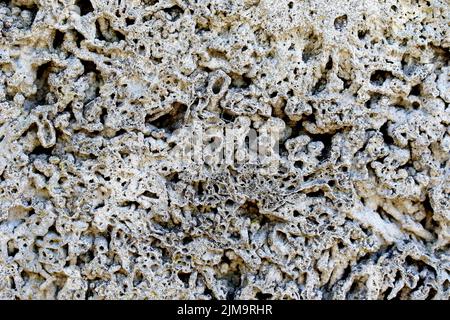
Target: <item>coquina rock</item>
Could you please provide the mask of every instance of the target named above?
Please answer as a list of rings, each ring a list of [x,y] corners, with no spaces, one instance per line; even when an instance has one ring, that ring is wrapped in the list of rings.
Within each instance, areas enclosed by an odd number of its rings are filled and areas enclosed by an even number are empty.
[[[0,0],[0,299],[450,299],[450,83],[450,4],[444,0]]]

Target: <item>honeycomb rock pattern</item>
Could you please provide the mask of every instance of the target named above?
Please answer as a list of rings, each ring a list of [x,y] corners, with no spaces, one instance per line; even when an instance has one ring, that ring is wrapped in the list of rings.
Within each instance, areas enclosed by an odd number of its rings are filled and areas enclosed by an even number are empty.
[[[442,0],[165,0],[0,0],[0,299],[450,299],[450,129],[449,2]],[[266,149],[277,163],[276,170],[265,170],[271,163],[223,164],[213,146],[205,151],[202,162],[184,162],[174,156],[175,148],[190,146],[184,139],[193,128],[215,132],[231,131],[245,148],[244,135],[253,130],[279,149]],[[277,133],[276,142],[263,132]]]

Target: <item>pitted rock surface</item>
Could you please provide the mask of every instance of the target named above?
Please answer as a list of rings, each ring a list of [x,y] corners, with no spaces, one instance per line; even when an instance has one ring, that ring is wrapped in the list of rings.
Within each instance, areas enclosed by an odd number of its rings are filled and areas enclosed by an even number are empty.
[[[450,299],[450,130],[449,1],[443,0],[95,0],[0,0],[0,299]],[[270,163],[226,165],[217,160],[217,149],[207,149],[202,162],[185,163],[172,155],[175,148],[189,145],[185,134],[194,127],[212,131],[230,130],[245,148],[244,136],[252,129],[279,146],[278,150],[266,149],[278,163],[275,170],[264,170]],[[263,132],[276,132],[280,139],[272,141]]]

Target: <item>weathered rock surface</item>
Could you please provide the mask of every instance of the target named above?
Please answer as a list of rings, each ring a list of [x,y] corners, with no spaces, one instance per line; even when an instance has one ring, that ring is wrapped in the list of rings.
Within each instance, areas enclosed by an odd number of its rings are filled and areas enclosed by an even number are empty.
[[[445,0],[304,0],[0,0],[0,299],[267,299],[450,299],[450,165],[449,2]],[[239,160],[246,147],[245,136],[252,130],[268,144],[269,161],[225,163],[214,143],[202,153],[202,161],[188,162],[174,156],[174,149],[193,146],[187,137],[195,128],[210,133],[206,140],[221,144],[220,133],[229,130],[239,141],[235,156]]]

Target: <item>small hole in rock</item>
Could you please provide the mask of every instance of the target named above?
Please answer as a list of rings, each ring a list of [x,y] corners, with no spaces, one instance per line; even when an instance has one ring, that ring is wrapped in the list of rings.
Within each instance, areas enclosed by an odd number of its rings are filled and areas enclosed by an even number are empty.
[[[125,19],[127,26],[133,25],[135,23],[136,19],[131,17],[128,17]]]
[[[365,38],[368,33],[368,31],[366,30],[359,30],[358,33],[358,38],[361,40]]]
[[[347,23],[347,15],[343,15],[338,17],[334,20],[334,25],[335,29],[340,31],[342,30],[346,27]]]
[[[52,45],[54,49],[60,48],[64,41],[64,33],[56,29],[55,31],[55,35],[54,36]]]
[[[89,13],[94,11],[94,9],[90,0],[79,0],[75,3],[80,9],[80,15],[83,16],[88,14]]]
[[[393,78],[393,74],[389,71],[381,70],[377,70],[373,72],[370,77],[370,80],[373,85],[382,86],[386,80],[391,79]]]
[[[410,95],[419,96],[420,96],[420,84],[419,84],[417,85],[416,85],[411,88]]]
[[[188,284],[189,282],[190,277],[191,273],[188,273],[182,272],[181,271],[177,273],[178,277],[183,283]]]
[[[224,83],[224,79],[222,78],[218,78],[220,79],[217,79],[212,87],[212,90],[214,94],[216,94],[220,93],[221,90]]]

